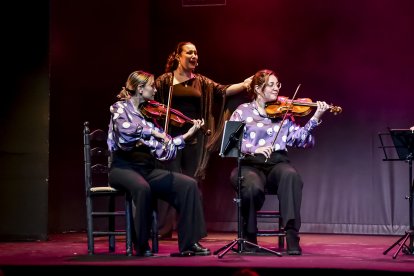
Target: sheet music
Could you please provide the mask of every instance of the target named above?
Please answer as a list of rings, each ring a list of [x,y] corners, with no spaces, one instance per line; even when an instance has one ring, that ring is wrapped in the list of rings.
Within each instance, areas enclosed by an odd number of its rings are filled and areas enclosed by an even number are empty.
[[[414,131],[413,131],[409,129],[390,129],[391,138],[392,138],[394,145],[398,155],[401,160],[409,160],[409,159],[413,160],[414,156]]]
[[[409,129],[392,129],[388,128],[389,132],[383,133],[378,133],[381,144],[380,149],[381,147],[384,153],[384,157],[383,161],[405,161],[408,159],[413,158],[414,152],[413,154],[414,148],[414,131]]]

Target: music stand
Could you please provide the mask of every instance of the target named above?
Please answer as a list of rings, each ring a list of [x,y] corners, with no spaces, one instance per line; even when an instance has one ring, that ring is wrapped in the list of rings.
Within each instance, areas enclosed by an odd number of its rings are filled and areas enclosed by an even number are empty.
[[[243,238],[242,221],[243,219],[241,215],[241,183],[243,180],[241,173],[241,160],[243,157],[241,153],[241,145],[243,132],[245,124],[244,122],[234,121],[226,121],[225,123],[223,136],[219,155],[222,157],[237,157],[238,163],[237,197],[234,201],[237,205],[238,229],[238,237],[229,243],[217,250],[213,254],[218,256],[218,258],[222,258],[227,252],[233,249],[236,245],[237,247],[236,253],[242,253],[246,250],[244,248],[245,244],[248,244],[259,249],[276,255],[281,257],[283,255],[281,253],[262,247],[254,243],[250,242]]]
[[[414,255],[414,236],[413,213],[414,182],[412,176],[412,162],[414,158],[414,131],[407,129],[389,129],[389,134],[393,142],[398,158],[389,158],[386,152],[385,148],[389,148],[391,146],[384,146],[382,136],[386,134],[380,132],[381,147],[384,151],[385,157],[384,161],[404,161],[408,162],[409,166],[409,196],[405,198],[409,200],[409,230],[393,244],[386,250],[382,253],[385,255],[393,248],[397,245],[399,245],[398,249],[394,255],[393,254],[393,259],[395,259],[400,251],[408,255]],[[409,244],[407,247],[406,243],[409,238]]]

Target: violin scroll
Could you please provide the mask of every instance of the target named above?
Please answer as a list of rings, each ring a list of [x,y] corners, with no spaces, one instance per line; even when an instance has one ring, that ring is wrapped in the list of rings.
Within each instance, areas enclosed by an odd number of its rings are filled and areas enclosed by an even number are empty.
[[[342,108],[339,106],[333,106],[332,103],[329,107],[331,113],[333,113],[333,115],[336,115],[342,112]]]

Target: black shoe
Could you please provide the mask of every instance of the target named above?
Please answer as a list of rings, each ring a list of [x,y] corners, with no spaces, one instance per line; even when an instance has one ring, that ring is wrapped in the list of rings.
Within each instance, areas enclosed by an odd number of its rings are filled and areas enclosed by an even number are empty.
[[[302,255],[302,250],[299,244],[300,238],[298,235],[298,232],[294,229],[288,229],[287,231],[286,229],[286,234],[287,250],[287,254],[290,255]]]
[[[150,257],[154,256],[148,243],[145,243],[147,244],[141,246],[137,246],[135,243],[134,246],[136,252],[136,256],[146,257]]]
[[[302,255],[302,250],[300,246],[298,248],[294,249],[287,249],[287,254],[290,255]]]
[[[211,251],[207,248],[203,247],[200,243],[196,242],[198,243],[193,244],[191,247],[184,251],[182,252],[188,251],[192,251],[197,256],[206,256],[211,255]]]

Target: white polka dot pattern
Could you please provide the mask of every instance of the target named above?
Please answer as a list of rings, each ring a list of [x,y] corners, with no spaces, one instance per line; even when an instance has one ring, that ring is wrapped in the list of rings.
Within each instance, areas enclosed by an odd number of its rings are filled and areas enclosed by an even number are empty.
[[[130,99],[124,101],[119,101],[110,106],[111,117],[108,134],[108,146],[111,151],[115,151],[119,149],[126,151],[129,151],[135,148],[137,144],[144,145],[148,147],[153,156],[162,161],[173,159],[176,155],[177,150],[183,148],[185,145],[182,135],[176,137],[169,140],[169,142],[165,144],[159,142],[155,137],[151,135],[152,131],[164,132],[143,116],[140,112],[136,110]]]
[[[281,128],[282,118],[270,118],[261,116],[257,108],[256,101],[251,101],[253,102],[241,104],[233,113],[230,119],[236,121],[244,121],[246,125],[244,131],[244,138],[242,142],[242,152],[250,153],[254,153],[258,147],[273,146],[274,150],[287,150],[287,146],[296,147],[310,147],[314,145],[314,140],[310,132],[317,126],[317,123],[311,120],[303,127],[297,124],[288,115]],[[276,134],[278,135],[275,141]]]

